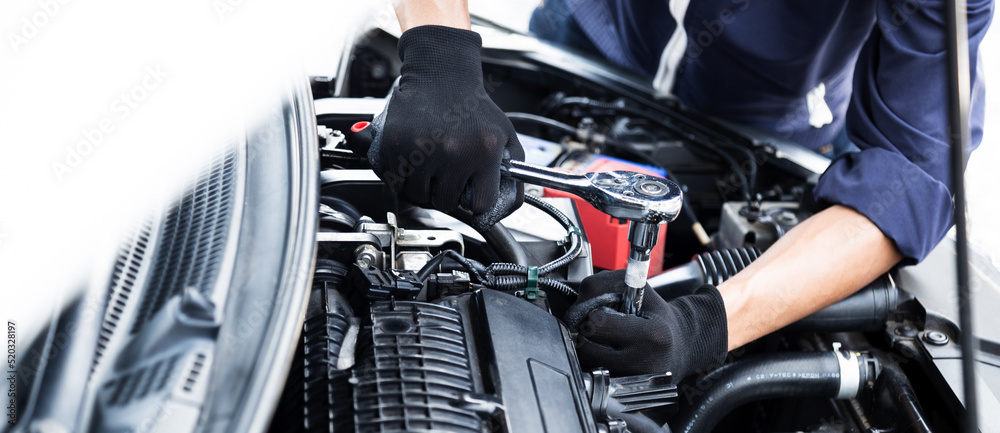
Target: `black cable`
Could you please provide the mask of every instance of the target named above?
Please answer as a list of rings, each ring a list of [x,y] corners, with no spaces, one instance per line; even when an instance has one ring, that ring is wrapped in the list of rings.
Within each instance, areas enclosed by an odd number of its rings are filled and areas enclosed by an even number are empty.
[[[452,250],[445,250],[431,258],[417,273],[417,278],[421,281],[426,281],[438,266],[444,266],[444,262],[449,259],[454,261],[476,278],[478,282],[496,290],[509,291],[525,288],[528,281],[526,266],[523,274],[497,275],[491,273],[495,265],[500,265],[496,269],[515,270],[522,268],[518,265],[507,263],[499,263],[492,265],[488,268],[476,261],[465,257]],[[538,286],[543,289],[555,290],[572,301],[578,296],[578,292],[565,284],[555,279],[540,277],[537,281]]]
[[[458,263],[480,282],[487,281],[486,272],[486,268],[477,262],[467,258],[452,250],[444,250],[429,260],[417,273],[417,278],[421,281],[425,281],[445,259],[450,259]]]
[[[461,265],[479,282],[489,287],[499,290],[513,290],[525,287],[528,282],[529,267],[514,263],[495,263],[485,268],[479,263],[463,256],[452,250],[445,250],[429,260],[417,273],[417,278],[421,281],[426,281],[433,272],[447,259],[453,260]],[[567,229],[570,240],[570,246],[564,255],[538,268],[538,275],[544,275],[569,263],[582,252],[582,236],[579,230],[568,217],[556,208],[536,197],[528,195],[524,200],[551,216]],[[575,299],[577,292],[565,284],[553,279],[542,277],[537,279],[538,287],[545,289],[552,289],[570,298]]]
[[[605,143],[609,146],[628,154],[632,157],[639,160],[644,163],[653,167],[663,169],[668,179],[681,186],[682,184],[671,171],[663,167],[652,158],[634,149],[630,145],[611,139],[606,139]],[[691,206],[690,207],[686,194],[682,198],[682,210],[691,220],[693,224],[700,223]]]
[[[727,147],[745,149],[751,164],[748,171],[749,179],[738,162],[728,153],[718,146],[706,140],[695,141],[693,134],[686,132],[663,120],[642,110],[622,104],[617,104],[594,100],[584,97],[566,97],[559,100],[558,105],[580,105],[617,111],[622,112],[643,118],[682,137],[686,137],[725,160],[733,172],[741,182],[741,186],[746,200],[751,200],[757,173],[755,157],[749,150],[733,144],[726,144]]]
[[[570,247],[564,255],[540,267],[538,271],[540,275],[548,274],[554,270],[566,265],[579,256],[583,249],[582,242],[582,237],[579,230],[567,216],[550,204],[543,201],[539,198],[531,195],[525,195],[525,202],[530,204],[550,215],[566,228],[570,241]]]
[[[546,117],[528,113],[516,112],[507,112],[506,115],[512,121],[526,121],[551,127],[573,135],[577,135],[577,129],[567,124]]]
[[[505,275],[495,277],[491,287],[496,290],[507,291],[511,291],[525,288],[527,284],[528,280],[527,276],[521,275]],[[537,279],[538,288],[554,290],[573,301],[577,298],[578,293],[567,285],[555,279],[541,277]]]

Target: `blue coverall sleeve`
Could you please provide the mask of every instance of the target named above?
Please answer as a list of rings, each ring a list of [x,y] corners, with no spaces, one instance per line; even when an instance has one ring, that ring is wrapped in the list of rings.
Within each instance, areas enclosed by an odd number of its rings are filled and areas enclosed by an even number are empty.
[[[845,205],[865,215],[888,237],[894,241],[906,264],[918,263],[937,245],[953,224],[952,186],[949,177],[948,75],[945,2],[934,0],[886,0],[877,2],[877,25],[859,55],[855,69],[853,93],[846,120],[848,136],[861,150],[836,159],[821,177],[813,193],[819,201]],[[972,147],[977,147],[982,137],[985,92],[978,59],[979,47],[992,17],[994,0],[968,0],[968,12],[972,97],[971,111]]]

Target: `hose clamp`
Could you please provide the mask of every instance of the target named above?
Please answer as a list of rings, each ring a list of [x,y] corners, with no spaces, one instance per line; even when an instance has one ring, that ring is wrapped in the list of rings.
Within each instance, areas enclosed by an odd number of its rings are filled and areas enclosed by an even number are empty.
[[[837,342],[832,343],[834,354],[838,361],[840,369],[840,387],[836,399],[852,399],[856,397],[860,391],[861,381],[861,377],[859,363],[860,362],[856,352],[841,349],[841,344]]]

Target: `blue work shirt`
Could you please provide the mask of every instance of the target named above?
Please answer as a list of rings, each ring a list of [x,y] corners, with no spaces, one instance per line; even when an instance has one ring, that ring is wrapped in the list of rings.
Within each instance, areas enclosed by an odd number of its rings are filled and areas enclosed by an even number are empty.
[[[923,259],[945,235],[954,222],[949,170],[948,79],[944,1],[928,0],[691,0],[684,17],[687,45],[678,67],[671,93],[696,111],[781,135],[815,150],[830,146],[843,129],[860,151],[836,158],[814,188],[814,196],[821,202],[843,204],[865,215],[893,240],[909,265]],[[597,48],[612,62],[651,78],[656,75],[663,51],[676,26],[667,1],[629,0],[567,0],[570,12]],[[977,52],[992,16],[993,0],[968,0],[970,62],[972,71],[971,129],[973,149],[981,142],[984,119],[984,90]],[[806,104],[811,91],[829,109],[825,126],[814,120],[817,108]]]

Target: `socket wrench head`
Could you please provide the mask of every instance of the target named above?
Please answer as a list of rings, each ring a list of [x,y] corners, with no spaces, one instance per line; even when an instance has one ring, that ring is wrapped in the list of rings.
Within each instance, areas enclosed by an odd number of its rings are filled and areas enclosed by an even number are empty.
[[[585,175],[594,187],[584,198],[597,209],[613,217],[632,221],[656,224],[674,220],[680,212],[683,194],[679,186],[670,180],[644,174],[625,171],[610,171],[612,172],[590,173]]]

